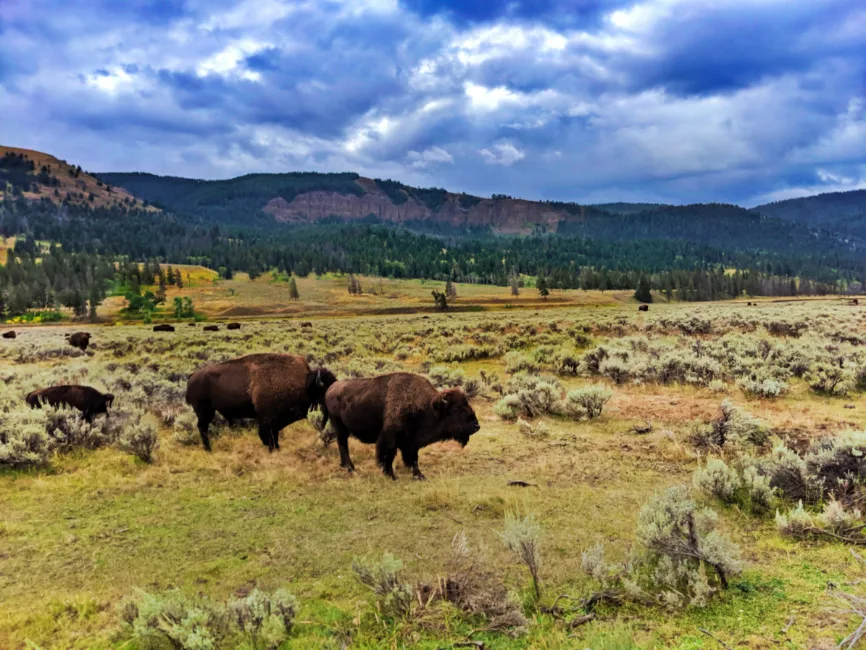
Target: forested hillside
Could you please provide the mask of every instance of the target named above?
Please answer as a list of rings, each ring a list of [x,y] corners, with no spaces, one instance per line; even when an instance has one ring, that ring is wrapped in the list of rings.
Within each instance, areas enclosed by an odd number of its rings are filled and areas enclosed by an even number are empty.
[[[866,189],[846,192],[827,193],[809,197],[785,200],[758,206],[752,209],[756,212],[777,218],[835,231],[860,239],[866,238]]]
[[[41,169],[24,154],[5,156],[3,197],[0,201],[0,235],[18,237],[23,246],[36,241],[59,243],[65,254],[204,265],[229,277],[236,271],[248,271],[253,278],[271,269],[302,276],[332,272],[508,285],[518,276],[541,276],[551,288],[634,289],[643,277],[651,287],[681,299],[700,300],[738,295],[816,293],[842,290],[866,278],[866,263],[856,240],[730,205],[657,206],[650,204],[612,204],[596,207],[560,202],[531,202],[499,194],[487,199],[433,188],[419,189],[391,181],[365,179],[355,174],[254,174],[219,182],[139,174],[105,174],[92,180],[106,194],[128,199],[105,201],[43,191],[59,173]],[[80,284],[92,284],[86,273]]]

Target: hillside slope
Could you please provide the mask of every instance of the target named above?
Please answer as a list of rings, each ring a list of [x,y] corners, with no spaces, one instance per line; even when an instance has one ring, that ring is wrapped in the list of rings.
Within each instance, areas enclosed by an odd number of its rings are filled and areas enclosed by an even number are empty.
[[[46,153],[0,145],[0,200],[21,196],[31,200],[48,199],[55,203],[63,202],[101,207],[125,206],[130,207],[143,207],[143,203],[127,191],[120,188],[113,187],[81,169]]]
[[[227,180],[209,181],[143,174],[103,173],[100,178],[176,213],[196,218],[202,224],[217,222],[239,226],[273,226],[277,224],[322,224],[334,221],[395,224],[415,230],[453,234],[511,234],[552,233],[613,241],[671,239],[711,245],[723,251],[767,251],[811,255],[816,249],[849,254],[859,242],[845,242],[831,233],[770,217],[734,205],[718,204],[671,206],[648,204],[608,204],[598,207],[559,202],[530,201],[501,195],[487,198],[451,193],[441,188],[414,188],[394,181],[364,178],[354,174],[291,173],[287,174],[253,174]]]
[[[821,227],[855,237],[866,238],[866,190],[857,190],[853,191],[829,193],[808,197],[785,200],[757,206],[753,210],[762,214],[786,220],[806,224],[812,227]]]

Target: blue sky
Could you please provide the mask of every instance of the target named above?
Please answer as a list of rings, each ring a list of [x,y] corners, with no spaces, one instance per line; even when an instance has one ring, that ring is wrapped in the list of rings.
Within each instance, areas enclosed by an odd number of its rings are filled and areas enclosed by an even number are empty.
[[[219,179],[246,173],[302,170],[345,171],[467,192],[582,201],[725,201],[750,205],[793,196],[866,187],[866,4],[859,0],[494,0],[470,2],[443,0],[0,0],[0,143],[46,151],[95,171],[142,171]]]

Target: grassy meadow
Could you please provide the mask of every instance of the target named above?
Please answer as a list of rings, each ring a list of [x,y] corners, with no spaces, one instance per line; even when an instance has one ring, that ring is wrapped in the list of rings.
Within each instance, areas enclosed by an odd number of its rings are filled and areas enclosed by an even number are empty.
[[[744,304],[661,304],[641,314],[626,295],[554,291],[546,302],[531,288],[512,298],[504,288],[459,285],[456,307],[486,307],[487,312],[397,313],[430,307],[433,282],[361,280],[378,294],[347,295],[344,277],[302,278],[299,302],[288,301],[286,283],[270,277],[225,281],[190,266],[187,287],[167,293],[192,297],[197,310],[212,320],[239,319],[243,329],[210,333],[180,323],[175,333],[156,333],[143,324],[17,328],[19,337],[0,344],[0,409],[6,422],[36,426],[21,397],[32,389],[58,383],[82,383],[116,394],[112,428],[151,422],[160,439],[150,464],[100,438],[91,448],[53,448],[38,464],[0,469],[0,648],[165,648],[135,640],[118,615],[119,602],[141,590],[157,595],[174,589],[220,601],[258,590],[288,589],[299,601],[294,627],[280,648],[450,648],[454,647],[515,648],[833,648],[860,623],[832,598],[834,588],[865,596],[866,571],[842,541],[794,538],[779,533],[772,513],[795,505],[780,494],[765,513],[693,489],[693,497],[719,514],[719,529],[740,548],[744,568],[704,604],[674,606],[629,599],[592,608],[593,619],[576,624],[589,609],[575,605],[604,586],[582,568],[582,554],[602,542],[613,560],[624,560],[635,547],[638,515],[648,500],[674,485],[693,485],[693,473],[711,457],[769,459],[773,445],[798,450],[866,428],[859,371],[866,366],[866,311],[837,300]],[[336,444],[325,445],[311,422],[298,422],[283,431],[281,452],[268,455],[250,423],[220,427],[211,455],[202,450],[183,396],[187,375],[203,365],[262,350],[300,354],[346,378],[402,370],[427,374],[439,387],[461,385],[471,393],[482,428],[463,450],[454,442],[427,447],[419,455],[426,482],[413,481],[408,470],[396,462],[398,481],[390,481],[376,468],[373,447],[349,442],[357,474],[341,470]],[[406,616],[389,616],[386,602],[355,579],[352,560],[390,553],[403,562],[402,580],[437,585],[451,569],[454,537],[463,533],[475,559],[475,570],[503,586],[526,620],[522,627],[495,629],[488,616],[448,603],[423,607],[420,597]],[[767,439],[744,450],[699,445],[694,434],[718,418],[723,400],[759,420]],[[534,599],[527,569],[502,540],[507,515],[533,516],[539,527],[541,598]],[[541,399],[542,393],[561,398],[592,385],[611,392],[600,416],[588,419]],[[90,330],[92,346],[83,353],[65,344],[65,332]],[[503,404],[511,396],[532,402],[515,420]],[[110,299],[100,313],[112,321],[121,306]],[[246,647],[269,647],[259,639]]]

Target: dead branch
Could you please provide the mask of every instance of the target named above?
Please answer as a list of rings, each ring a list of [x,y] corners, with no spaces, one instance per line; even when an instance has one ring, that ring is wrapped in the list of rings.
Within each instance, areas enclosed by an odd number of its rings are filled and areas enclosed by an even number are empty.
[[[708,636],[725,648],[729,650],[733,650],[730,646],[722,641],[717,637],[707,630],[702,628],[698,628],[700,632]]]

